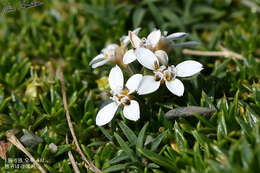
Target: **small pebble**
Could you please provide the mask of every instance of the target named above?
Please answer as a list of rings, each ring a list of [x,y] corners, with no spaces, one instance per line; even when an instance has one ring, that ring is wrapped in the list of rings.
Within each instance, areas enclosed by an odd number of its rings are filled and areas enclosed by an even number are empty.
[[[40,143],[44,142],[43,141],[43,139],[38,136],[35,135],[30,133],[25,132],[24,134],[20,139],[20,140],[23,144],[25,147],[29,147],[32,148],[39,144]]]
[[[195,106],[189,106],[187,107],[182,107],[171,110],[166,113],[164,117],[167,119],[172,119],[180,117],[189,117],[194,116],[195,112],[196,113],[202,116],[210,116],[216,111],[213,109],[203,107]]]
[[[50,143],[52,144],[48,144],[50,145],[48,146],[50,150],[52,153],[56,153],[58,151],[58,147],[53,143]]]

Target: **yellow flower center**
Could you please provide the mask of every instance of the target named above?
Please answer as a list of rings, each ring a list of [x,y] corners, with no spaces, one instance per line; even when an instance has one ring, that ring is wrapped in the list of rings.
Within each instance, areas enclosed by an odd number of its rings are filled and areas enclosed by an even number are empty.
[[[155,70],[158,70],[159,69],[159,65],[156,60],[154,63]]]
[[[104,55],[105,58],[109,58],[109,55],[107,54]]]
[[[123,95],[128,95],[129,91],[128,89],[124,89],[121,93]]]

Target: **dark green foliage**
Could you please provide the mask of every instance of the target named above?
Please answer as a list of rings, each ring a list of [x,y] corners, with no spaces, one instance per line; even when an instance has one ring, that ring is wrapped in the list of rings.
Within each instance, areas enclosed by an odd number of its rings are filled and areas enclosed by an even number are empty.
[[[41,137],[44,141],[34,148],[27,148],[37,160],[43,158],[49,162],[40,163],[50,172],[61,172],[68,173],[73,171],[67,152],[71,149],[81,172],[87,172],[80,157],[77,153],[71,137],[64,111],[60,83],[57,71],[63,65],[69,108],[76,134],[86,157],[104,172],[142,172],[146,173],[177,172],[257,172],[260,168],[260,125],[259,121],[260,109],[260,65],[259,61],[260,53],[260,16],[259,12],[255,12],[239,0],[187,0],[183,1],[173,0],[146,0],[140,1],[132,0],[67,0],[53,1],[43,0],[43,6],[13,11],[0,16],[0,141],[6,141],[5,131],[15,128],[18,139],[23,135],[23,130]],[[196,48],[203,51],[213,51],[220,50],[220,45],[244,56],[244,61],[230,58],[190,56],[182,54],[181,48],[175,48],[169,56],[171,64],[177,64],[184,60],[195,59],[204,65],[204,69],[201,74],[189,80],[183,80],[185,85],[185,93],[183,97],[177,97],[162,89],[163,95],[153,98],[148,96],[139,101],[141,106],[141,118],[136,122],[128,121],[122,116],[122,112],[118,112],[110,125],[99,127],[95,125],[95,118],[98,111],[103,102],[101,98],[102,90],[98,86],[96,80],[108,75],[111,65],[106,65],[94,70],[89,67],[89,62],[108,43],[119,43],[120,37],[136,27],[143,27],[139,36],[144,36],[151,31],[154,27],[171,32],[186,32],[190,34],[186,41],[197,41],[202,44]],[[196,114],[191,118],[178,118],[173,121],[164,119],[164,114],[173,108],[181,107],[191,105],[211,108],[217,111],[210,117],[203,117]],[[32,169],[6,169],[4,160],[0,159],[0,172],[36,172],[36,168]],[[7,158],[25,158],[24,154],[12,145],[7,154]],[[51,153],[49,146],[52,142],[59,147],[57,153]],[[9,1],[15,9],[19,6],[20,1]],[[70,144],[66,144],[65,135],[69,134]],[[3,0],[0,4],[0,9],[8,2]],[[255,4],[260,5],[259,1],[252,0]]]

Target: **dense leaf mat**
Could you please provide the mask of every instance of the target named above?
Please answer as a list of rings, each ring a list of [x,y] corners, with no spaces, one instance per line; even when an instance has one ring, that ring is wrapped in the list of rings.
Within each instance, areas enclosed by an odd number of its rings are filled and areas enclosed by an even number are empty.
[[[58,70],[63,65],[69,109],[77,136],[87,158],[95,163],[98,168],[105,172],[152,172],[157,173],[172,172],[257,172],[260,168],[260,133],[259,129],[260,99],[260,65],[259,61],[260,51],[260,16],[258,7],[252,8],[238,0],[187,0],[183,1],[171,0],[146,0],[142,1],[118,0],[87,0],[50,1],[46,0],[42,6],[25,9],[19,9],[13,12],[6,13],[0,17],[0,141],[6,141],[5,131],[15,129],[18,139],[27,131],[40,137],[45,141],[33,148],[27,148],[35,158],[42,159],[40,163],[50,172],[74,172],[68,158],[67,151],[72,150],[81,172],[87,172],[80,157],[75,151],[75,147],[72,142],[63,106]],[[191,80],[184,81],[185,85],[185,93],[183,97],[178,97],[170,94],[141,100],[143,107],[140,120],[136,122],[128,121],[122,116],[122,112],[118,112],[111,124],[101,127],[96,126],[95,119],[97,112],[104,103],[102,99],[105,88],[103,83],[112,65],[106,65],[94,70],[87,64],[107,43],[118,42],[120,37],[136,27],[142,27],[140,35],[147,35],[154,27],[171,32],[185,32],[190,33],[188,40],[197,41],[202,44],[195,49],[206,51],[213,51],[220,50],[220,45],[243,56],[244,60],[220,57],[214,57],[190,56],[182,54],[182,49],[176,48],[170,56],[170,61],[176,64],[184,60],[193,59],[199,61],[205,66],[201,74]],[[211,118],[206,118],[196,115],[190,118],[178,118],[172,121],[164,119],[164,114],[171,109],[188,105],[207,107],[217,109]],[[25,158],[24,154],[12,145],[7,152],[7,160],[0,159],[0,172],[36,172],[37,168],[27,169],[6,168],[8,158]],[[52,142],[59,147],[56,153],[51,152],[49,146]],[[70,144],[66,144],[65,139],[66,133],[69,134]],[[258,0],[253,0],[249,2],[260,4]],[[1,2],[1,10],[7,1]],[[20,5],[14,2],[13,7]]]

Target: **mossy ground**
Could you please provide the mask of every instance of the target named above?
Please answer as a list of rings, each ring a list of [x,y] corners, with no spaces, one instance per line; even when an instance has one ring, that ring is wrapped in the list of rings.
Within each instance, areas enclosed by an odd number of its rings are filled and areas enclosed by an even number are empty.
[[[75,151],[75,144],[66,144],[65,139],[66,134],[70,134],[63,105],[60,80],[57,70],[63,65],[64,75],[70,113],[77,136],[86,156],[99,168],[105,172],[218,172],[257,172],[260,168],[260,133],[259,129],[260,99],[260,65],[259,61],[260,53],[260,15],[258,7],[251,8],[241,0],[187,0],[183,1],[171,0],[146,0],[142,1],[118,0],[67,0],[51,1],[45,0],[41,6],[27,9],[18,9],[14,12],[6,13],[0,17],[0,141],[6,141],[5,131],[16,128],[16,137],[22,136],[24,131],[28,131],[41,137],[45,141],[34,148],[27,148],[35,158],[48,160],[41,164],[50,172],[74,172],[68,158],[67,151],[72,150],[81,172],[87,172],[80,157]],[[101,92],[96,81],[103,77],[108,75],[111,65],[104,66],[94,70],[90,68],[88,63],[108,43],[114,42],[119,43],[119,38],[138,26],[142,27],[141,36],[150,32],[154,27],[171,32],[186,32],[190,34],[188,40],[197,41],[202,44],[194,49],[205,51],[213,51],[220,50],[220,45],[243,56],[243,61],[232,58],[192,56],[184,55],[181,48],[176,48],[170,56],[170,62],[176,64],[184,60],[191,59],[197,60],[204,65],[204,69],[197,77],[185,81],[185,93],[183,97],[177,97],[168,93],[165,98],[161,96],[156,99],[147,99],[142,108],[141,118],[138,122],[127,121],[120,111],[110,125],[99,128],[95,123],[95,118],[101,104]],[[189,119],[181,118],[171,121],[165,120],[163,116],[169,109],[187,105],[194,105],[216,109],[216,113],[209,119],[198,116]],[[4,160],[0,159],[1,172],[36,172],[38,169],[6,169]],[[25,158],[24,154],[12,145],[7,154],[7,158]],[[49,147],[50,142],[58,145],[58,153],[51,153]],[[144,145],[148,135],[154,139],[151,143]],[[250,2],[260,5],[257,0],[251,0]],[[18,8],[20,2],[11,4]],[[6,1],[0,3],[1,8],[5,5]]]

